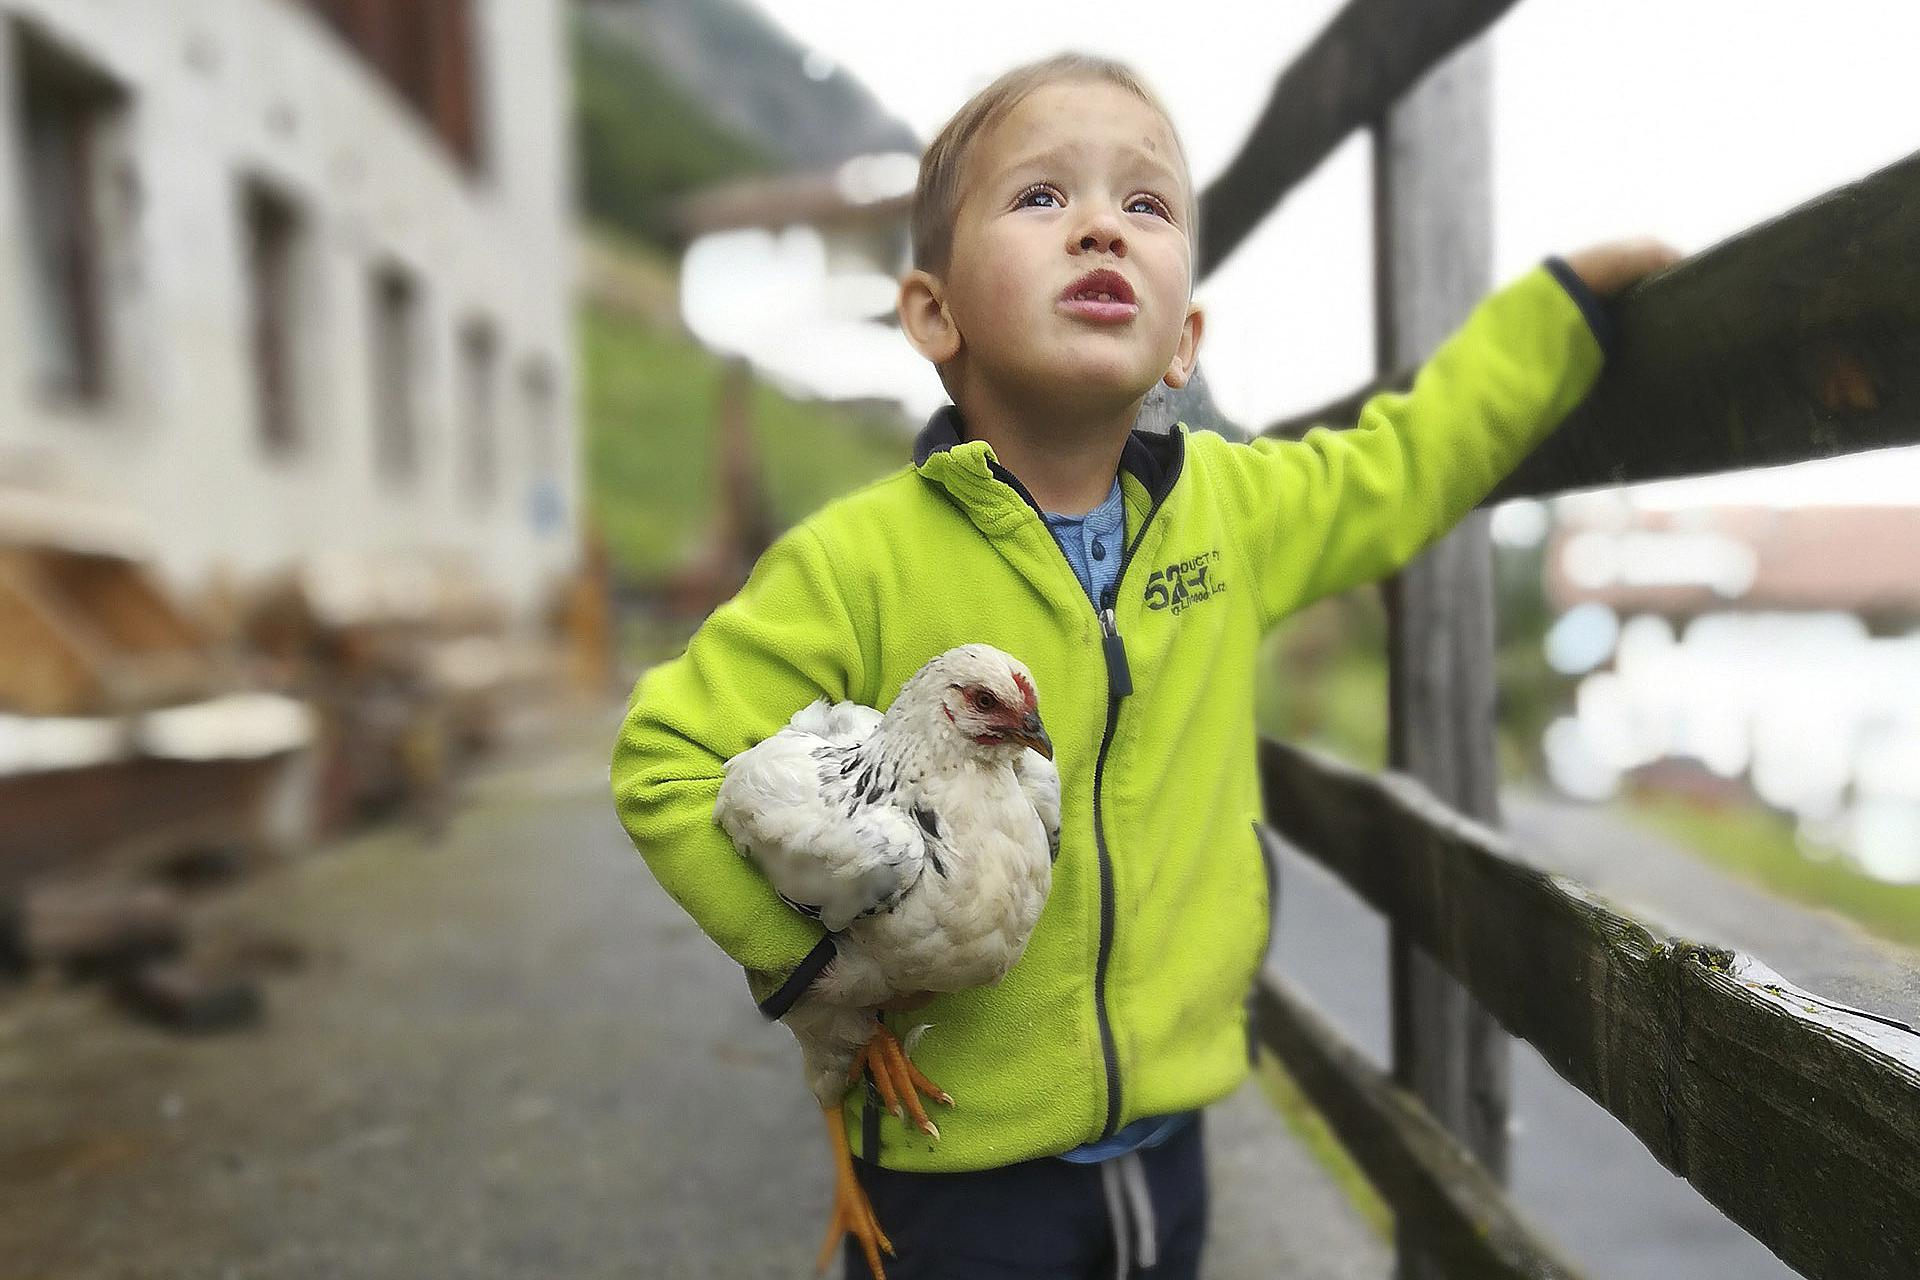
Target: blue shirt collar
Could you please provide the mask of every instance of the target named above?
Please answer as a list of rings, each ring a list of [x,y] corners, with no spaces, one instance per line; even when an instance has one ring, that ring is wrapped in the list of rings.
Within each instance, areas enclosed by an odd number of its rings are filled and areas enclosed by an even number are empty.
[[[1110,526],[1124,515],[1122,490],[1117,473],[1108,494],[1098,506],[1083,515],[1075,516],[1043,511],[1043,517],[1049,525],[1058,528],[1084,523],[1096,526]]]

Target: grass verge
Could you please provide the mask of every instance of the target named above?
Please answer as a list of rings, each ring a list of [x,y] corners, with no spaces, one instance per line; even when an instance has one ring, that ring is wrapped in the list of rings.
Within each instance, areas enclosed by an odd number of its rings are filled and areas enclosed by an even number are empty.
[[[1710,863],[1731,872],[1775,895],[1844,915],[1880,937],[1912,948],[1920,948],[1920,885],[1889,884],[1855,869],[1837,851],[1802,840],[1786,818],[1758,808],[1707,808],[1678,798],[1644,795],[1628,799],[1622,810],[1634,820],[1670,836]]]
[[[1349,1199],[1370,1229],[1383,1240],[1393,1239],[1394,1215],[1341,1143],[1286,1070],[1270,1054],[1262,1053],[1255,1069],[1256,1079],[1291,1131]]]

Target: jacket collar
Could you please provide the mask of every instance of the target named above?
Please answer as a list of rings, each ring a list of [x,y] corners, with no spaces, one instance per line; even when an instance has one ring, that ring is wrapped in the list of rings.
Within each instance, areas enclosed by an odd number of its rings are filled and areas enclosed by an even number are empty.
[[[969,439],[957,407],[950,404],[937,409],[915,439],[913,464],[921,473],[953,488],[953,469],[942,463],[957,463],[967,473],[1007,483],[1035,511],[1040,510],[1022,483],[995,459],[986,443]],[[1166,435],[1133,430],[1123,449],[1120,466],[1141,483],[1152,506],[1158,507],[1177,481],[1184,462],[1185,425],[1177,424]]]

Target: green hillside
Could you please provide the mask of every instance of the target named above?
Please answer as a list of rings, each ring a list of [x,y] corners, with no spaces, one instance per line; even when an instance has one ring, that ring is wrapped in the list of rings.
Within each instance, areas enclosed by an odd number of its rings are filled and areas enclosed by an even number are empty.
[[[685,336],[661,330],[629,314],[588,301],[578,315],[583,382],[581,407],[590,513],[607,542],[616,571],[631,581],[652,581],[690,555],[710,525],[714,490],[712,432],[722,361]],[[760,383],[753,397],[753,421],[770,502],[780,525],[789,525],[824,502],[905,463],[910,443],[897,423],[864,417],[829,405],[795,401]]]
[[[575,139],[580,168],[582,213],[591,220],[608,223],[661,247],[677,247],[683,239],[670,216],[674,203],[702,186],[773,168],[771,160],[760,148],[719,124],[668,81],[652,64],[617,41],[596,35],[586,19],[576,15],[572,28],[575,92]]]

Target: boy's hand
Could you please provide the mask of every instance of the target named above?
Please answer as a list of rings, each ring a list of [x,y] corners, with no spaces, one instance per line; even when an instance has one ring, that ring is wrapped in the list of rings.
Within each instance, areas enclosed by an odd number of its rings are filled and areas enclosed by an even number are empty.
[[[1566,264],[1595,294],[1609,299],[1644,277],[1677,263],[1684,255],[1665,242],[1650,236],[1639,236],[1595,245],[1564,256]]]

